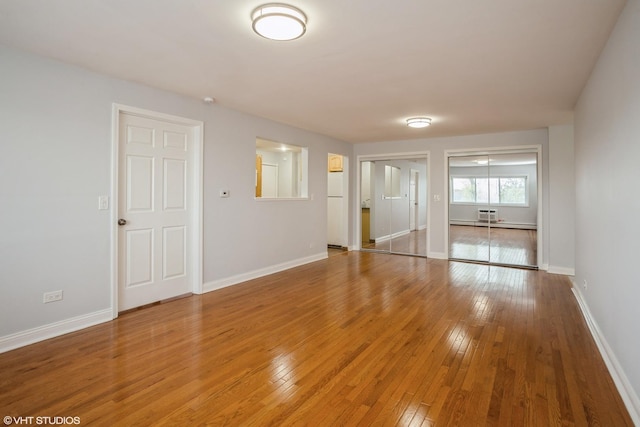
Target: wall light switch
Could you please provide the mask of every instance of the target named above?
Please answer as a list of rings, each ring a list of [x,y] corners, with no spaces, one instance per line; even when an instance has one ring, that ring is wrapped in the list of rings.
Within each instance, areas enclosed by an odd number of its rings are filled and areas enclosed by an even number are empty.
[[[219,193],[219,197],[222,198],[226,198],[230,197],[230,191],[228,190],[220,190]]]
[[[437,194],[435,194],[434,196],[433,194],[433,199],[435,202],[439,202],[441,199],[441,195]]]
[[[109,196],[103,195],[104,196],[99,196],[99,200],[98,207],[99,210],[108,210],[109,208]]]

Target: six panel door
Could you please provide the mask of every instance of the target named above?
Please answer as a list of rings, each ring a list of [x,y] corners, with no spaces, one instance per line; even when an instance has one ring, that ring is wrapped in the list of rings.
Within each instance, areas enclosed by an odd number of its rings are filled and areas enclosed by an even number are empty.
[[[121,113],[119,133],[119,224],[119,276],[118,303],[120,311],[181,295],[190,292],[187,263],[189,215],[188,197],[189,185],[188,162],[189,149],[193,146],[192,130],[187,126]]]

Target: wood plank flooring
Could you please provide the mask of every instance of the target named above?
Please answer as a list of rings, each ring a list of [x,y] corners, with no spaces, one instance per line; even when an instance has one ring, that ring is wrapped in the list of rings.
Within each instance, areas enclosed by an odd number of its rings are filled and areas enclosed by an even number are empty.
[[[566,277],[541,272],[375,253],[348,252],[314,263],[199,296],[189,297],[124,314],[117,320],[0,355],[0,414],[4,416],[78,416],[82,425],[115,426],[147,425],[162,426],[278,426],[299,425],[322,426],[393,425],[408,426],[632,426],[631,422],[580,313]]]
[[[451,225],[449,230],[450,248],[450,258],[463,259],[521,266],[537,266],[537,230],[513,229],[494,227],[490,229],[490,235],[488,228],[483,226],[476,227],[470,226]]]

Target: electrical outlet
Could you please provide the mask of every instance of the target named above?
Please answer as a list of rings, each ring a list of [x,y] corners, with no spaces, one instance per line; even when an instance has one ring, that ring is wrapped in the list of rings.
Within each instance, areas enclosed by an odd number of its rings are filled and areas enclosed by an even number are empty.
[[[58,291],[47,292],[43,294],[43,303],[49,303],[62,300],[63,298],[63,291],[61,290],[56,290]]]
[[[583,282],[583,287],[586,291],[588,287],[588,283],[586,279],[584,279]]]

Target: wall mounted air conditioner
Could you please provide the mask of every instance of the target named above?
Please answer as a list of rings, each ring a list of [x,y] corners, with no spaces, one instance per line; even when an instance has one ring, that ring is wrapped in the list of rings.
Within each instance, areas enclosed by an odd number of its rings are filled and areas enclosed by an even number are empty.
[[[478,209],[478,214],[477,212],[479,222],[490,222],[494,223],[497,222],[497,210],[495,209],[490,209],[484,208],[486,209]]]

